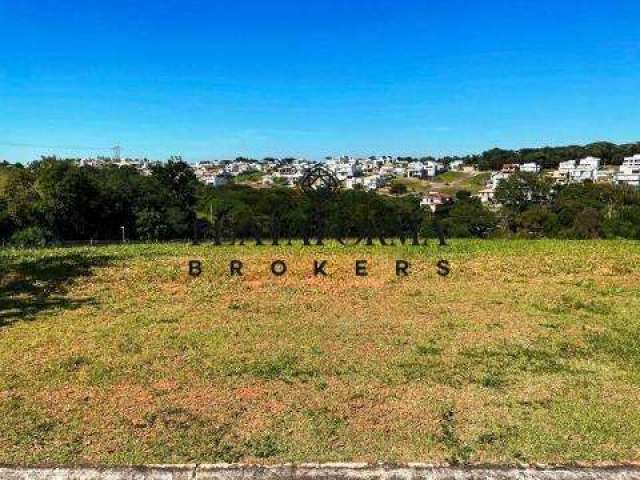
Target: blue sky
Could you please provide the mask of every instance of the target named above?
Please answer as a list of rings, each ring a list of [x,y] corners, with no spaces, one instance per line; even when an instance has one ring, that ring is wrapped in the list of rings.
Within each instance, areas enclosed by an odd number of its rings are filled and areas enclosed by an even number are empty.
[[[228,0],[96,1],[0,0],[0,159],[26,162],[42,154],[79,155],[109,154],[108,147],[121,143],[124,155],[163,158],[176,153],[191,161],[247,155],[256,157],[294,155],[318,158],[331,154],[441,154],[478,152],[495,146],[512,147],[582,143],[604,139],[617,142],[640,141],[640,1],[565,1],[293,0],[271,1]]]

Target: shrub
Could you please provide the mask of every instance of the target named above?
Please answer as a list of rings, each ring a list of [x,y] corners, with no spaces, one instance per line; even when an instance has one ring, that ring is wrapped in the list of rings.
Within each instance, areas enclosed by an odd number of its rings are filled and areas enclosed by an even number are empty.
[[[32,227],[28,227],[18,231],[13,234],[10,239],[10,244],[20,248],[43,247],[47,242],[47,237],[46,233],[42,228],[36,226]]]
[[[401,182],[397,181],[393,181],[391,184],[390,189],[390,193],[391,193],[395,195],[401,195],[407,193],[408,190],[407,185]]]

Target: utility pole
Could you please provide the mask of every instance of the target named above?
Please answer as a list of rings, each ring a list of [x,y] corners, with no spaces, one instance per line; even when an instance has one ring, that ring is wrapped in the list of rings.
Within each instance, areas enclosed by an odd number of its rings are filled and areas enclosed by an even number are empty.
[[[119,162],[121,158],[121,147],[118,145],[117,145],[112,148],[113,154],[113,159]]]
[[[198,222],[197,217],[194,221],[193,228],[193,234],[192,245],[199,245],[198,232]]]

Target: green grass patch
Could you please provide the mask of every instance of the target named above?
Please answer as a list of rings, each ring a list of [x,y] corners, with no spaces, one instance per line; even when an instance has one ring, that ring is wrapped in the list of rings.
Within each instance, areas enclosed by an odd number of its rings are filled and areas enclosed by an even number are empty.
[[[0,254],[0,464],[116,464],[127,463],[361,461],[421,461],[458,463],[640,461],[640,346],[640,243],[629,241],[452,240],[449,246],[344,247],[331,243],[324,247],[272,247],[160,244],[30,250],[3,249]],[[286,275],[275,279],[268,270],[272,259],[284,259],[289,267]],[[231,258],[245,262],[245,276],[237,279],[226,274]],[[203,260],[203,276],[191,279],[186,272],[189,259]],[[411,276],[397,279],[394,268],[397,258],[411,262]],[[313,277],[313,259],[327,259],[329,277]],[[452,272],[447,278],[438,277],[435,266],[441,257],[450,261]],[[355,259],[369,261],[368,277],[354,276]]]

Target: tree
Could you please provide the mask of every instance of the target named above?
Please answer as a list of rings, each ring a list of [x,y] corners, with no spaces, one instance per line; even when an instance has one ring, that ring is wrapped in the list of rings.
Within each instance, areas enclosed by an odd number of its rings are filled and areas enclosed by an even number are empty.
[[[551,211],[549,207],[545,205],[534,205],[518,215],[516,222],[516,230],[523,233],[528,236],[541,237],[545,235],[552,235],[556,233],[558,226],[558,222],[557,215]]]
[[[138,237],[142,240],[148,241],[153,240],[157,240],[166,238],[169,228],[163,219],[161,214],[158,210],[145,208],[137,212],[135,224]]]
[[[189,165],[182,161],[170,161],[165,164],[156,166],[152,170],[152,178],[145,187],[154,189],[156,193],[152,194],[147,190],[155,199],[152,203],[154,208],[162,212],[163,219],[168,229],[166,234],[173,238],[182,238],[189,237],[193,232],[193,226],[196,220],[196,194],[198,187],[198,180]]]
[[[55,238],[60,240],[64,239],[77,240],[95,238],[101,219],[101,207],[98,202],[99,198],[99,191],[91,168],[80,168],[70,161],[44,160],[34,167],[36,177],[35,182],[35,189],[40,197],[37,206],[43,216],[45,228],[49,229]]]
[[[476,237],[485,238],[491,234],[497,227],[497,219],[494,213],[484,207],[478,198],[472,197],[466,193],[458,192],[455,203],[446,211],[446,215],[441,221],[447,235],[451,237]]]
[[[607,237],[612,238],[626,238],[640,240],[640,205],[622,206],[613,216],[604,221],[603,229]]]
[[[395,195],[402,195],[407,193],[408,189],[407,185],[399,181],[395,180],[391,182],[390,190],[390,194],[391,193]]]
[[[531,205],[545,202],[550,199],[551,183],[543,175],[522,172],[518,172],[513,174],[506,179],[499,182],[495,194],[495,198],[502,206],[517,212],[521,212]]]

